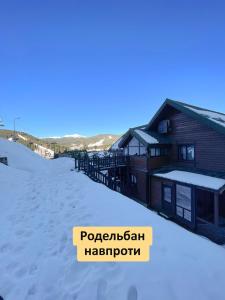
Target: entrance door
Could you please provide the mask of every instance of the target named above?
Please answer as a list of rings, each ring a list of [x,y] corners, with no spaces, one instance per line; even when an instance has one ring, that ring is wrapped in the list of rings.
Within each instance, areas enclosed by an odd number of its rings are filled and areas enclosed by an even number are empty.
[[[173,207],[172,190],[172,186],[163,184],[162,187],[162,205],[163,209],[167,214],[172,215],[173,213]]]

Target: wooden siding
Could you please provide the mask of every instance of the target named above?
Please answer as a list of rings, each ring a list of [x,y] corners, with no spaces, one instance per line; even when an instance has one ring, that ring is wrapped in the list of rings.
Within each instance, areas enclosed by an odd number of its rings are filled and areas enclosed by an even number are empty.
[[[162,184],[168,185],[169,186],[173,186],[173,182],[169,180],[159,178],[155,177],[151,177],[150,192],[150,202],[149,200],[150,207],[157,211],[161,209],[162,207]]]
[[[219,133],[214,130],[187,116],[183,113],[177,111],[172,113],[168,117],[172,123],[172,131],[169,135],[172,141],[173,146],[170,155],[171,159],[171,163],[182,166],[192,166],[200,169],[204,169],[214,171],[225,171],[225,135]],[[178,162],[178,144],[195,144],[195,161],[191,162]]]
[[[170,160],[169,156],[163,156],[159,157],[152,157],[148,158],[148,165],[147,163],[148,170],[156,169],[169,164]]]
[[[126,174],[124,178],[123,193],[128,196],[136,199],[147,204],[148,202],[148,176],[146,172],[141,170],[137,170],[136,168],[131,167],[127,167],[126,170]],[[138,183],[134,184],[131,181],[131,174],[135,176]]]
[[[146,172],[147,168],[147,164],[148,158],[145,156],[130,156],[129,166],[132,168],[134,168],[138,170],[145,170]]]
[[[219,201],[220,199],[219,204],[219,209],[220,217],[221,215],[224,219],[225,217],[225,193],[224,191],[222,195],[220,195]]]

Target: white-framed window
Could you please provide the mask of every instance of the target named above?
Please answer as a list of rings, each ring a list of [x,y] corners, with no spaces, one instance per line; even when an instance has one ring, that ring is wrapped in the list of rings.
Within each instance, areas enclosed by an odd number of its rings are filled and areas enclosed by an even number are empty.
[[[126,149],[125,154],[126,155],[132,155],[130,156],[137,155],[145,155],[147,152],[147,150],[145,146],[138,141],[136,137],[133,137],[130,141],[125,148]]]

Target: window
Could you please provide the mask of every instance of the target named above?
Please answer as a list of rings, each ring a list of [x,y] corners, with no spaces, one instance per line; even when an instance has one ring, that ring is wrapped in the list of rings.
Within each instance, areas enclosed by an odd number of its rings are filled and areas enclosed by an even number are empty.
[[[168,155],[168,149],[166,148],[151,148],[150,151],[150,156],[153,157],[165,156]]]
[[[158,128],[158,132],[164,134],[164,133],[168,133],[170,125],[170,120],[161,120],[163,121],[159,122]]]
[[[176,187],[176,214],[180,217],[186,220],[191,222],[192,220],[191,212],[192,210],[191,204],[192,200],[192,191],[191,187],[181,185],[177,184]]]
[[[195,149],[194,145],[180,145],[178,149],[179,155],[179,160],[192,161],[196,160],[195,159]]]
[[[130,141],[126,147],[125,155],[145,155],[146,153],[146,147],[139,142],[134,136]]]
[[[131,174],[130,175],[131,183],[134,184],[136,184],[137,183],[137,179],[135,175]]]
[[[163,188],[163,200],[169,203],[173,202],[172,201],[172,187],[164,185]]]

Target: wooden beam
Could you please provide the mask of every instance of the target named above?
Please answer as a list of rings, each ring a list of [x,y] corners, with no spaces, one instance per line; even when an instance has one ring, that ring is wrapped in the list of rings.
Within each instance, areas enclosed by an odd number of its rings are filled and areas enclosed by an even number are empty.
[[[219,224],[219,195],[218,193],[214,193],[214,226],[215,224],[218,228]]]

